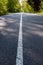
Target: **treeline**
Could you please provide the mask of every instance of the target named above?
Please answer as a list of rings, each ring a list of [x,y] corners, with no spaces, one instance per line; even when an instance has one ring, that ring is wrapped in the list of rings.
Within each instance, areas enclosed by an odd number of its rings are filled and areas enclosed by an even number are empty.
[[[34,10],[35,11],[40,11],[41,5],[41,4],[43,1],[43,0],[28,0],[27,2],[29,3]]]
[[[18,0],[0,0],[0,15],[3,15],[8,13],[9,12],[20,12],[20,5]]]
[[[43,10],[43,0],[26,0],[26,5],[23,6],[27,6],[24,8],[25,9],[24,11],[26,10],[27,11],[28,10],[28,12],[41,12]],[[26,7],[27,7],[27,10],[26,10]],[[24,0],[25,1],[25,0]]]

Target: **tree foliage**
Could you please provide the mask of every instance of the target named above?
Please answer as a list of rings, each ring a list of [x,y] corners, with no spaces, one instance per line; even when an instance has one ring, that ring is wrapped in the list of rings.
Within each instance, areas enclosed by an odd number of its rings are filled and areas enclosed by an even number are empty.
[[[31,5],[35,12],[36,11],[40,11],[41,4],[41,0],[28,0],[27,2]]]
[[[2,15],[6,13],[7,11],[7,1],[5,0],[0,0],[0,15]]]
[[[12,12],[16,12],[19,11],[20,5],[19,6],[19,1],[15,0],[8,0],[8,11]]]
[[[0,15],[1,15],[5,14],[9,12],[14,12],[12,13],[16,12],[20,12],[20,5],[18,0],[0,0]]]
[[[24,0],[23,3],[23,11],[26,12],[32,12],[32,7]]]

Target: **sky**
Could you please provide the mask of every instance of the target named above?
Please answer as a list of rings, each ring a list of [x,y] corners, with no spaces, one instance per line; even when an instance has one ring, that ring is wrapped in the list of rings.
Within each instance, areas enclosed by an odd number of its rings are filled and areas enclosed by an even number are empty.
[[[22,0],[19,0],[21,7],[22,5]]]

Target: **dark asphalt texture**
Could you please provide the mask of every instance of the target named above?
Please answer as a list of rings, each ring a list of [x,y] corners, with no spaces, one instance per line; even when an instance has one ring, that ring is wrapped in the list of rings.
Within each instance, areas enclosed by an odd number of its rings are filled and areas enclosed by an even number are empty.
[[[24,61],[24,65],[43,65],[43,16],[33,15],[25,15],[24,13],[23,18],[23,54],[24,58],[23,59]]]
[[[36,15],[32,15],[28,14],[30,15],[24,14],[22,16],[22,20],[23,24],[22,22],[22,27],[23,41],[22,39],[23,43],[23,65],[43,65],[43,16]],[[6,25],[0,25],[0,65],[16,65],[16,58],[17,52],[18,38],[19,31],[20,21],[20,14],[9,14],[11,15],[6,15],[1,18],[4,18],[6,20],[3,20],[5,24]]]
[[[0,30],[0,65],[16,65],[16,57],[17,49],[18,39],[19,29],[20,19],[20,15],[18,14],[19,15],[13,14],[9,15],[3,16],[5,19],[5,21],[6,25],[4,26],[0,26],[1,27],[3,28]]]

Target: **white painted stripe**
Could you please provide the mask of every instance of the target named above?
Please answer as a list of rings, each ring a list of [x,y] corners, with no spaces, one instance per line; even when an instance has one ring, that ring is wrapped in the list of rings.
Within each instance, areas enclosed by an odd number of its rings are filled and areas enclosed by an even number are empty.
[[[18,39],[18,43],[17,54],[16,61],[16,65],[23,65],[23,49],[22,38],[22,14],[21,12],[20,24],[19,35]]]

